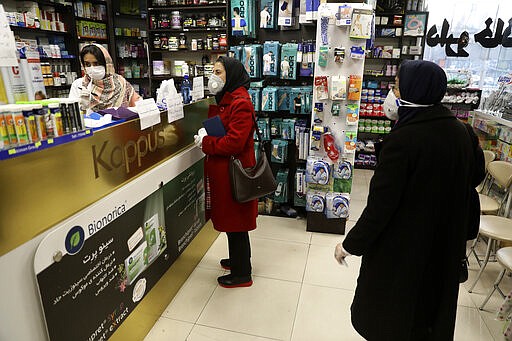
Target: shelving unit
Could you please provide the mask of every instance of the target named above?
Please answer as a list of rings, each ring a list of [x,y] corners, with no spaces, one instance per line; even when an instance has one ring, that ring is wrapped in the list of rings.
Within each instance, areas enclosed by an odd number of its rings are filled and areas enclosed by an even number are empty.
[[[215,39],[218,48],[221,35],[225,37],[227,46],[228,29],[227,25],[228,3],[200,4],[188,4],[175,2],[167,1],[165,6],[157,6],[157,0],[147,0],[148,13],[147,17],[149,30],[148,36],[149,74],[151,93],[154,95],[162,80],[173,78],[178,89],[182,74],[177,73],[179,63],[185,62],[189,67],[190,77],[201,76],[207,76],[204,66],[212,63],[218,55],[227,53],[227,49],[213,49]],[[154,62],[161,63],[170,74],[164,76],[154,75],[153,68]],[[172,41],[178,45],[185,45],[188,49],[171,50],[154,48],[163,44],[168,47]],[[203,49],[192,49],[192,40],[195,48],[202,44]]]
[[[10,25],[10,28],[13,32],[17,40],[25,41],[29,45],[28,49],[34,52],[38,50],[42,69],[44,65],[47,72],[43,74],[46,96],[51,97],[67,94],[70,86],[69,84],[54,86],[51,78],[51,83],[47,82],[50,78],[58,77],[62,73],[71,77],[62,77],[59,81],[65,78],[67,82],[73,80],[71,75],[74,71],[77,77],[80,76],[80,64],[77,58],[78,54],[77,33],[75,29],[76,23],[74,13],[73,6],[56,3],[45,0],[32,1],[37,4],[39,16],[37,21],[39,28],[26,27],[14,25]],[[4,8],[7,12],[20,12],[20,6],[27,6],[31,3],[23,3],[13,0],[2,1]],[[58,58],[51,58],[54,52],[50,46],[58,46],[62,56]]]
[[[288,190],[286,201],[277,203],[274,193],[260,199],[260,214],[284,217],[290,217],[284,212],[290,208],[294,209],[298,215],[305,216],[305,207],[295,205],[295,195],[296,175],[297,169],[306,169],[306,159],[299,159],[299,150],[294,139],[284,139],[282,135],[269,134],[270,139],[266,144],[267,158],[270,163],[275,177],[281,171],[288,170],[287,186]],[[263,44],[267,41],[277,41],[282,44],[289,43],[300,43],[309,41],[313,42],[316,38],[316,24],[305,25],[301,24],[298,29],[287,29],[277,26],[278,29],[262,29],[257,21],[256,24],[256,38],[232,36],[229,31],[229,47],[233,46],[251,44]],[[252,78],[251,82],[263,82],[263,89],[267,87],[289,87],[312,86],[313,82],[313,74],[310,76],[300,76],[299,71],[300,67],[297,63],[297,72],[296,79],[282,79],[278,76],[263,76],[260,78]],[[308,132],[311,124],[311,113],[307,114],[290,113],[288,110],[266,111],[259,110],[255,112],[258,119],[269,119],[269,127],[272,127],[272,122],[280,119],[288,119],[305,120]],[[287,161],[283,163],[276,162],[271,155],[271,142],[273,139],[287,141]],[[261,9],[261,2],[257,1],[256,6],[255,13],[260,13]],[[275,61],[280,64],[280,59]],[[291,102],[293,106],[293,99],[290,99]]]
[[[112,2],[112,16],[114,20],[112,47],[117,73],[125,77],[136,89],[142,97],[146,98],[150,96],[149,64],[148,39],[147,5],[145,0],[140,0],[131,2]]]
[[[379,1],[376,15],[376,35],[374,43],[374,49],[367,51],[363,80],[368,90],[377,90],[382,92],[379,100],[375,102],[368,102],[371,106],[383,104],[383,100],[387,94],[391,86],[395,81],[396,73],[401,62],[408,59],[422,59],[425,46],[426,30],[424,26],[422,35],[418,36],[412,36],[404,35],[405,31],[405,20],[407,15],[425,15],[425,27],[428,19],[428,12],[409,11],[405,10],[408,6],[407,1],[403,1],[403,8],[397,11],[390,11],[386,9],[379,11]],[[369,143],[376,143],[382,140],[385,135],[367,135],[367,132],[361,132],[361,125],[358,134],[358,141],[364,144]],[[355,167],[365,169],[374,169],[375,166],[365,165],[364,162],[369,162],[368,160],[358,159],[356,154],[356,160]],[[386,117],[360,114],[362,120],[368,120],[389,121]],[[411,46],[419,46],[422,52],[418,54],[411,54],[406,51]],[[374,57],[376,47],[382,47],[382,52],[389,54],[384,57]],[[371,164],[376,163],[375,153],[364,152],[363,155],[372,155],[372,159]],[[364,108],[366,105],[362,99],[361,104],[361,109],[364,114]],[[388,22],[385,24],[377,24],[383,20]],[[396,23],[395,19],[401,19]]]

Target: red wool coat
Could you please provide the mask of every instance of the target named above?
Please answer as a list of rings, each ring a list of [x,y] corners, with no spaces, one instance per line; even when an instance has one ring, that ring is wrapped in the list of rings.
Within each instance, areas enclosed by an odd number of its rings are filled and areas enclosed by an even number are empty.
[[[202,150],[206,154],[205,163],[205,176],[208,177],[211,202],[211,210],[206,211],[212,220],[215,229],[222,232],[241,232],[256,229],[257,200],[244,203],[239,203],[233,200],[229,177],[229,160],[231,155],[236,156],[241,162],[244,167],[251,167],[255,165],[254,141],[253,142],[254,124],[253,120],[254,110],[249,94],[243,86],[230,93],[225,93],[219,105],[211,105],[208,114],[208,118],[219,115],[226,131],[226,135],[222,137],[204,136],[202,143]]]

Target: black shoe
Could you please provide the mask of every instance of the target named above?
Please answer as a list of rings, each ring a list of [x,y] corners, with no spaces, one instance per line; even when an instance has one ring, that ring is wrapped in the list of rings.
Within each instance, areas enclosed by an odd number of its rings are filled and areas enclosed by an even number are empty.
[[[246,276],[242,276],[238,277],[230,274],[218,277],[218,282],[220,286],[227,288],[246,287],[250,287],[253,283],[251,275]]]
[[[230,270],[231,268],[230,263],[230,259],[221,259],[220,262],[221,267],[225,269],[226,270]]]

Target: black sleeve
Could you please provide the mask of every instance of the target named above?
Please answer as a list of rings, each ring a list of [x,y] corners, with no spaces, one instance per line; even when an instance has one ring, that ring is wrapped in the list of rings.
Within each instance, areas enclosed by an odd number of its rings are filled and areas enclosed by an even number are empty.
[[[474,161],[475,161],[471,183],[469,209],[468,220],[467,240],[471,240],[477,237],[479,231],[480,215],[480,203],[478,193],[475,188],[477,186],[482,182],[485,176],[485,160],[483,152],[479,144],[479,141],[473,129],[469,124],[465,124],[467,130],[471,140],[473,153],[474,153]]]
[[[469,124],[465,124],[467,130],[471,139],[472,144],[473,148],[475,163],[475,168],[473,173],[472,186],[475,187],[479,185],[483,180],[485,176],[485,160],[484,156],[483,151],[480,146],[478,138],[475,133],[473,129]]]
[[[343,247],[351,254],[356,255],[364,255],[379,236],[383,233],[399,206],[408,178],[409,159],[408,154],[405,148],[407,144],[395,137],[389,136],[383,144],[380,154],[379,162],[371,181],[367,205],[357,223],[350,231],[347,235],[343,243]]]

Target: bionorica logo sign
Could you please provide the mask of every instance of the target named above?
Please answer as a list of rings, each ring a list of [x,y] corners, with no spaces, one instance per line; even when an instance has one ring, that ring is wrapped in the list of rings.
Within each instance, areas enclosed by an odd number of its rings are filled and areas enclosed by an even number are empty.
[[[73,226],[68,232],[66,236],[65,243],[66,250],[68,254],[73,255],[79,252],[83,246],[83,245],[85,241],[85,233],[82,227],[80,226]]]

